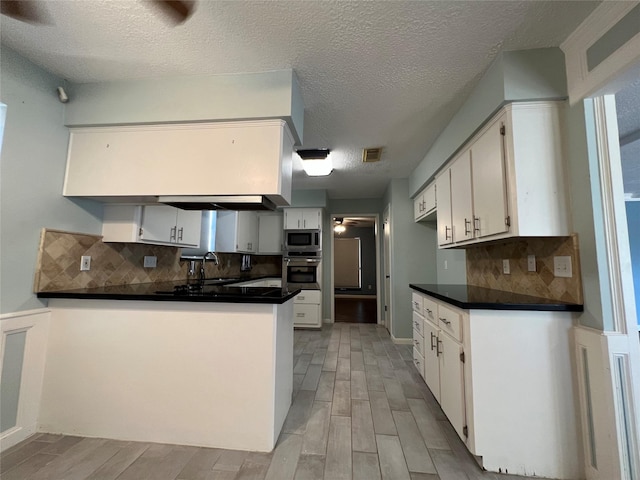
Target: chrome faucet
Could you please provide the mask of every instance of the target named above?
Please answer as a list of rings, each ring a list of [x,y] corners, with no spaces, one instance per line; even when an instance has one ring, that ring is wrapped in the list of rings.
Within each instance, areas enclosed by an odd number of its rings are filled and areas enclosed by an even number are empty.
[[[202,259],[200,271],[200,282],[203,284],[206,278],[205,269],[206,260],[210,257],[212,257],[215,265],[219,265],[219,259],[216,253],[211,251],[205,254]]]

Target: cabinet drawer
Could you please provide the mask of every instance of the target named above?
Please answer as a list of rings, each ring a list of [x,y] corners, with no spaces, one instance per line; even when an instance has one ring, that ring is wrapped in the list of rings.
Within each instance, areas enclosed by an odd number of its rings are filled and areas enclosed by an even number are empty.
[[[320,306],[311,304],[299,304],[294,306],[294,325],[315,325],[319,323],[319,314]]]
[[[422,377],[424,378],[425,374],[424,367],[424,358],[414,347],[413,352],[413,361],[416,368],[419,372]]]
[[[302,290],[299,294],[294,297],[294,304],[314,304],[319,305],[321,302],[321,294],[320,290]]]
[[[432,323],[437,324],[437,303],[429,298],[424,297],[423,302],[423,316]]]
[[[422,333],[421,335],[414,327],[413,334],[413,339],[414,349],[416,349],[424,358],[424,341]]]
[[[424,336],[424,322],[421,316],[419,315],[415,312],[413,312],[412,317],[413,327],[414,331],[416,331],[422,336]]]
[[[424,298],[421,294],[413,292],[412,295],[412,307],[413,311],[421,315],[424,315],[423,310],[423,298]]]
[[[440,304],[438,307],[438,325],[441,329],[449,334],[458,341],[462,341],[461,314]]]

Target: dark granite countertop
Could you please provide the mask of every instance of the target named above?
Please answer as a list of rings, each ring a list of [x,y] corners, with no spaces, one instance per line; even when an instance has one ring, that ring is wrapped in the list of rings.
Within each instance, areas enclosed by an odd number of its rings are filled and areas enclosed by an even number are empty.
[[[194,281],[192,289],[176,292],[174,288],[186,284],[181,281],[132,284],[57,291],[37,292],[38,298],[96,299],[105,300],[133,300],[158,301],[241,303],[283,304],[299,293],[299,289],[289,290],[278,287],[267,287],[233,286],[228,284],[274,277],[264,276],[245,277],[229,279],[208,279],[201,288]]]
[[[463,309],[517,310],[582,312],[584,305],[554,300],[479,287],[464,285],[411,284],[410,288],[433,297],[450,304]]]

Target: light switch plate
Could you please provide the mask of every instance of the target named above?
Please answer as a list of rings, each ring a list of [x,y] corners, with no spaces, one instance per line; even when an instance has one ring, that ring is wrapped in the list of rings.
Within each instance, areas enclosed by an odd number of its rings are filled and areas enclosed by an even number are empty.
[[[528,255],[527,258],[527,263],[528,271],[531,272],[536,272],[536,262],[535,255]]]
[[[509,259],[504,259],[502,260],[503,264],[503,273],[506,274],[510,274],[510,264]]]
[[[554,256],[554,276],[559,277],[572,278],[572,267],[571,256]]]
[[[89,271],[91,267],[91,256],[81,256],[81,260],[80,271]]]
[[[144,256],[144,268],[156,268],[157,264],[157,257],[155,256]]]

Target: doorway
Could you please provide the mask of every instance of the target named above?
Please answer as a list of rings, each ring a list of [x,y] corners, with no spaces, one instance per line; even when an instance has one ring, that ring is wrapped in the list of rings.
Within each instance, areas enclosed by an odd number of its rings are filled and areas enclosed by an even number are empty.
[[[332,317],[335,322],[370,323],[376,324],[380,321],[379,288],[379,259],[378,214],[332,214]]]

